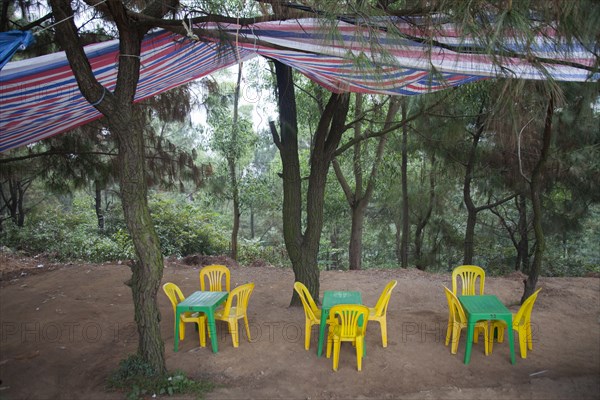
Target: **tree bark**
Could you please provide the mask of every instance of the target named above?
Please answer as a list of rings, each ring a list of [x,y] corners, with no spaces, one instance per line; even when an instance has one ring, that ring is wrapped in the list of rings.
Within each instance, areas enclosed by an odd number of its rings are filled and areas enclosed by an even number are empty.
[[[292,68],[274,60],[280,124],[278,133],[273,123],[269,123],[275,144],[278,148],[282,162],[283,204],[282,208],[284,241],[295,275],[295,280],[304,283],[314,298],[318,298],[319,288],[319,274],[317,266],[304,268],[301,263],[302,243],[301,211],[302,197],[297,132],[298,134],[296,103],[292,72]],[[291,305],[301,305],[300,299],[294,291],[292,295]]]
[[[536,241],[534,256],[530,272],[527,279],[524,282],[524,292],[521,301],[521,305],[535,291],[539,275],[541,271],[545,247],[545,238],[542,223],[542,212],[541,195],[543,175],[543,171],[549,155],[552,138],[552,121],[554,109],[554,102],[551,95],[548,105],[543,134],[543,142],[540,157],[533,170],[530,185],[533,215],[533,225]]]
[[[251,206],[249,210],[250,216],[250,238],[253,239],[255,238],[255,223],[254,218],[255,220],[254,214],[254,210]]]
[[[332,94],[320,119],[314,138],[314,145],[310,160],[310,174],[308,180],[306,203],[306,229],[302,232],[302,190],[298,150],[296,102],[291,68],[279,62],[275,61],[280,121],[280,134],[272,122],[270,126],[273,139],[279,150],[282,162],[283,194],[283,219],[284,239],[296,280],[305,284],[313,297],[318,299],[319,291],[319,270],[317,262],[320,238],[322,232],[324,196],[328,169],[344,129],[344,124],[349,105],[349,94]],[[296,292],[292,291],[291,306],[300,306],[301,302]]]
[[[349,246],[349,270],[360,270],[362,266],[362,243],[364,220],[366,207],[368,203],[359,200],[358,204],[351,208],[351,216],[352,220],[351,225],[351,230]]]
[[[477,147],[483,131],[483,125],[477,120],[477,130],[473,136],[473,138],[466,165],[463,187],[463,198],[467,211],[467,220],[465,234],[464,244],[463,265],[471,265],[473,261],[474,249],[474,234],[476,223],[478,210],[473,201],[471,194],[471,186],[475,164]]]
[[[519,241],[517,247],[517,257],[515,265],[515,270],[521,270],[524,274],[529,274],[529,251],[528,228],[526,195],[522,193],[518,195],[516,200],[517,208],[519,215],[518,225]]]
[[[407,146],[408,138],[408,128],[405,123],[402,128],[401,173],[402,205],[402,228],[401,247],[400,251],[401,257],[401,268],[408,268],[408,262],[409,240],[410,234],[409,207],[407,174],[408,154]],[[402,121],[406,120],[406,101],[404,101],[402,107]]]
[[[95,181],[95,209],[99,231],[104,231],[105,225],[104,215],[102,207],[102,188],[99,181]]]
[[[231,238],[231,256],[234,260],[238,260],[238,241],[241,213],[240,209],[239,190],[236,169],[236,155],[229,154],[227,157],[230,179],[232,187],[233,211],[233,224]],[[239,118],[239,102],[242,73],[243,63],[240,63],[238,67],[238,73],[234,96],[234,100],[232,130],[232,142],[236,143],[238,136],[238,132],[239,128],[238,124]]]
[[[130,265],[132,272],[131,287],[139,339],[138,346],[138,354],[159,373],[164,373],[166,369],[164,357],[164,345],[160,330],[160,322],[161,316],[157,301],[157,294],[163,273],[163,258],[161,253],[159,240],[153,225],[147,201],[147,190],[144,169],[144,140],[142,126],[132,114],[123,118],[108,118],[109,124],[112,133],[117,133],[119,153],[118,157],[120,188],[125,219],[133,242],[136,254],[136,260]]]
[[[145,31],[137,27],[127,14],[127,10],[121,1],[109,0],[105,3],[106,11],[114,22],[119,32],[119,62],[115,90],[111,92],[97,81],[79,40],[77,29],[73,21],[73,11],[68,0],[49,0],[56,21],[61,21],[56,27],[57,32],[56,39],[65,51],[70,65],[82,94],[99,112],[106,116],[110,131],[115,135],[119,150],[118,159],[120,188],[126,225],[133,241],[137,259],[131,265],[132,272],[131,287],[139,339],[138,352],[142,359],[151,365],[155,371],[161,374],[166,372],[163,343],[160,332],[160,313],[157,302],[157,293],[163,273],[163,261],[158,237],[153,224],[147,202],[147,188],[145,170],[144,130],[133,103],[139,77],[141,44]],[[163,13],[167,13],[167,4],[157,2],[148,6],[149,10]],[[158,17],[165,14],[148,14]]]
[[[435,153],[431,158],[431,168],[429,174],[429,199],[427,208],[424,215],[418,219],[415,229],[415,263],[418,270],[426,270],[427,265],[424,261],[423,263],[422,253],[424,230],[432,214],[434,204],[435,204]]]
[[[353,158],[353,170],[355,187],[353,192],[345,177],[341,168],[335,159],[332,162],[336,176],[342,188],[351,210],[352,224],[349,245],[349,270],[360,270],[362,266],[362,243],[365,213],[372,197],[376,181],[377,174],[383,155],[388,136],[385,134],[380,136],[367,184],[365,189],[363,180],[362,155],[362,141],[357,140],[353,147],[354,151]],[[356,94],[355,117],[357,121],[354,125],[354,138],[357,139],[362,136],[362,130],[360,120],[363,114],[362,107],[362,95]],[[390,98],[389,105],[383,129],[386,130],[391,126],[399,107],[399,102],[398,98]]]
[[[394,222],[395,230],[395,249],[394,247],[396,258],[399,266],[400,265],[401,265],[402,258],[401,254],[402,232],[401,225],[402,227],[401,222],[399,219],[395,218]]]

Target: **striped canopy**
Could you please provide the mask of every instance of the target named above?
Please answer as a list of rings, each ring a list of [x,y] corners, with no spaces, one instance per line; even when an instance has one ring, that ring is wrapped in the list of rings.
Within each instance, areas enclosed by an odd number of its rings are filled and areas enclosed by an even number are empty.
[[[386,29],[337,21],[334,33],[317,18],[259,23],[248,26],[207,24],[197,27],[229,33],[227,43],[219,43],[212,39],[197,40],[162,30],[147,35],[142,47],[140,76],[135,101],[142,100],[258,55],[281,61],[333,92],[352,92],[409,95],[423,94],[487,78],[508,77],[523,79],[552,79],[564,81],[599,80],[600,74],[591,74],[587,68],[595,64],[594,54],[581,46],[559,46],[548,39],[551,35],[547,32],[527,48],[528,54],[560,62],[534,66],[520,55],[523,51],[516,42],[507,37],[505,46],[513,56],[494,59],[488,55],[455,51],[467,48],[475,49],[480,46],[475,42],[469,43],[451,24],[436,32],[434,48],[420,42],[424,35],[412,24],[398,22],[392,28],[407,38],[386,33],[391,25],[386,19]],[[26,60],[8,63],[0,72],[0,153],[73,129],[101,117],[100,113],[81,95],[65,54],[61,52]],[[97,79],[111,92],[115,88],[119,54],[118,40],[86,46],[85,50]]]

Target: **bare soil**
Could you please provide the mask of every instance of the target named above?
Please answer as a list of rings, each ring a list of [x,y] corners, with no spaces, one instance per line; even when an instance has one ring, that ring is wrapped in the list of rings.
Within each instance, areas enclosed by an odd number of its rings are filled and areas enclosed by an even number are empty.
[[[321,290],[360,290],[365,304],[374,305],[385,284],[393,278],[399,282],[392,295],[388,311],[388,348],[382,348],[378,323],[368,325],[367,352],[362,372],[357,372],[354,349],[349,345],[343,345],[338,372],[332,371],[332,360],[316,355],[317,327],[313,328],[310,351],[304,351],[304,314],[301,308],[289,307],[294,277],[292,271],[258,263],[253,266],[240,266],[228,261],[232,274],[232,287],[251,281],[257,284],[250,301],[251,342],[243,334],[239,348],[233,348],[225,324],[218,324],[219,353],[214,354],[207,348],[199,348],[196,333],[190,325],[177,353],[173,351],[173,312],[167,298],[161,291],[158,296],[162,315],[161,328],[169,370],[181,369],[194,378],[209,378],[218,387],[207,395],[207,399],[439,399],[600,399],[600,278],[541,278],[538,285],[543,288],[533,310],[534,348],[525,360],[519,357],[517,344],[517,364],[510,364],[508,342],[494,345],[493,355],[484,356],[482,341],[474,346],[470,365],[463,364],[465,338],[463,333],[456,356],[444,344],[448,310],[442,285],[450,286],[450,274],[431,274],[413,269],[403,270],[326,271],[321,273]],[[122,359],[137,350],[137,335],[130,289],[125,284],[132,274],[126,264],[51,264],[42,259],[21,258],[0,253],[0,399],[121,399],[125,393],[106,390],[106,378]],[[202,264],[213,260],[199,258],[166,262],[163,282],[175,282],[187,295],[199,289],[198,272]],[[503,277],[486,277],[486,292],[497,296],[516,312],[523,287],[521,274]]]

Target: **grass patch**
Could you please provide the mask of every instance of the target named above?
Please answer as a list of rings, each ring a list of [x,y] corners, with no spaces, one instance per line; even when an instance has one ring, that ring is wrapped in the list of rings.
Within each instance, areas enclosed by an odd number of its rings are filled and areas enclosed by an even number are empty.
[[[213,384],[207,381],[198,381],[188,378],[183,372],[178,370],[164,375],[156,372],[153,367],[143,360],[137,355],[132,355],[121,361],[118,369],[111,374],[108,379],[108,384],[109,388],[127,391],[127,400],[134,400],[153,395],[160,396],[164,395],[185,394],[193,395],[198,399],[203,398],[203,395],[213,389]]]

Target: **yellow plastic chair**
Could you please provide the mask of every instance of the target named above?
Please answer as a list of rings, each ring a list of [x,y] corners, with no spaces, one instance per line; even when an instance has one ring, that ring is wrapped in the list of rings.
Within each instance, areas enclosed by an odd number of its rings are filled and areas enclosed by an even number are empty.
[[[298,294],[302,302],[305,314],[305,349],[309,350],[310,346],[311,330],[313,325],[320,325],[321,314],[321,310],[319,309],[306,286],[300,282],[294,282],[294,289]]]
[[[330,317],[338,321],[334,324],[330,325],[327,343],[327,358],[330,358],[333,344],[333,370],[337,372],[338,368],[341,342],[346,341],[352,342],[356,349],[357,367],[358,371],[362,371],[362,360],[364,352],[365,338],[369,312],[369,308],[363,305],[351,304],[342,304],[333,306],[330,310]]]
[[[183,341],[185,336],[185,323],[196,323],[198,327],[200,347],[205,347],[206,345],[205,329],[206,321],[206,317],[201,313],[184,312],[180,314],[179,329],[179,337],[180,341]],[[163,284],[163,289],[167,296],[171,302],[175,319],[176,313],[176,306],[185,299],[185,297],[177,285],[171,282]],[[174,321],[175,325],[178,321]]]
[[[202,291],[208,290],[209,291],[225,291],[230,292],[230,270],[226,266],[222,265],[208,265],[201,269],[199,274],[200,282],[200,286]],[[223,290],[223,277],[225,280],[225,290]],[[206,286],[206,280],[208,280],[208,289]]]
[[[238,320],[243,318],[244,320],[248,341],[251,341],[250,331],[247,316],[247,310],[249,299],[255,286],[255,283],[247,283],[237,287],[230,292],[223,309],[217,309],[215,313],[215,320],[220,320],[228,323],[229,332],[232,337],[233,347],[237,348],[239,345],[239,337]]]
[[[374,308],[369,308],[369,321],[375,321],[379,322],[381,330],[382,344],[383,348],[387,347],[387,327],[386,316],[388,304],[391,297],[391,293],[394,288],[397,284],[397,280],[391,280],[386,286],[382,292]]]
[[[458,298],[446,287],[444,286],[449,308],[449,318],[445,345],[447,346],[452,339],[451,353],[456,354],[457,353],[460,334],[461,330],[467,327],[467,318]],[[467,338],[467,340],[473,340],[474,343],[478,343],[478,339],[480,328],[484,333],[484,345],[485,355],[489,355],[488,338],[488,321],[478,321],[475,326],[473,338]]]
[[[531,315],[534,304],[541,289],[540,288],[524,301],[517,313],[513,315],[513,322],[512,329],[518,332],[521,358],[525,359],[527,356],[527,349],[532,350],[533,348],[531,326]],[[492,353],[494,333],[497,328],[497,334],[498,342],[502,343],[504,339],[504,330],[507,326],[504,321],[494,320],[491,324],[489,351]]]
[[[479,295],[484,294],[484,288],[485,272],[481,267],[473,265],[463,265],[455,268],[452,272],[452,292],[457,295],[458,278],[461,277],[461,295],[476,295],[476,282],[479,277]]]

